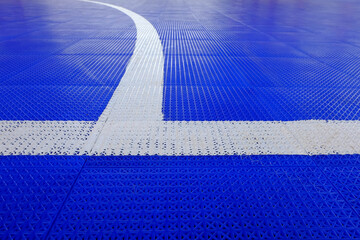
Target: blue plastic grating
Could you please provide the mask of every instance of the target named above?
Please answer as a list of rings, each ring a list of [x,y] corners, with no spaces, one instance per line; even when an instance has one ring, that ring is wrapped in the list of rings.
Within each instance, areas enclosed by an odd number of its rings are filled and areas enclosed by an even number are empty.
[[[54,239],[69,238],[108,238],[113,237],[150,239],[176,238],[245,239],[360,239],[359,207],[356,196],[359,190],[357,165],[359,161],[359,155],[345,156],[224,156],[209,157],[203,156],[161,157],[157,156],[141,157],[66,157],[56,156],[28,157],[0,157],[1,189],[2,194],[0,222],[1,238],[43,238],[47,236]]]
[[[63,86],[0,86],[0,91],[5,93],[0,100],[0,106],[1,104],[0,112],[1,120],[65,120],[85,120],[92,121],[97,120],[99,116],[105,108],[115,89],[115,86],[110,87],[106,86]],[[91,104],[95,102],[98,104]]]
[[[331,239],[349,239],[360,238],[359,225],[359,216],[334,184],[333,179],[322,172],[326,169],[316,165],[322,158],[326,159],[329,157],[285,156],[225,157],[93,157],[89,158],[69,197],[57,219],[49,235],[52,239],[63,238],[105,238],[116,237],[128,239],[137,238],[145,239],[182,238],[236,239],[240,238],[263,239]],[[358,158],[358,156],[334,156],[333,158],[351,159]],[[356,183],[347,183],[354,187]]]
[[[0,239],[39,239],[45,236],[59,210],[62,205],[84,162],[84,158],[80,157],[29,156],[20,156],[16,157],[0,157],[0,190],[1,194],[0,203]]]
[[[81,2],[65,2],[53,3],[41,1],[35,1],[31,3],[20,3],[6,2],[6,7],[0,9],[2,35],[0,33],[0,87],[2,94],[0,101],[0,120],[67,120],[96,121],[105,108],[113,92],[123,76],[127,64],[134,48],[136,31],[133,21],[123,13],[103,7],[95,7],[90,4]]]
[[[360,107],[357,103],[360,93],[359,89],[346,88],[342,89],[324,88],[286,88],[280,87],[256,88],[252,88],[208,86],[168,86],[164,88],[164,94],[165,98],[163,111],[165,120],[207,121],[236,120],[234,121],[253,120],[280,120],[287,121],[307,119],[310,115],[312,119],[337,120],[358,120],[360,117]]]
[[[164,120],[224,121],[229,120],[307,120],[312,119],[359,120],[358,98],[360,46],[359,41],[360,33],[357,27],[359,6],[356,1],[306,1],[300,6],[288,0],[270,4],[264,3],[254,4],[249,1],[236,2],[230,5],[218,1],[204,2],[169,2],[157,0],[150,3],[120,1],[115,3],[142,15],[156,28],[163,45],[165,60],[164,85],[169,87],[186,86],[182,89],[165,89],[163,105]],[[4,93],[0,99],[4,104],[0,114],[1,120],[97,120],[119,80],[126,66],[132,54],[136,38],[136,31],[133,21],[126,15],[109,7],[74,1],[55,2],[49,1],[16,2],[4,1],[1,10],[0,56],[1,70],[0,83],[13,86],[32,84],[37,89],[13,87],[1,89]],[[82,93],[70,95],[74,100],[63,99],[65,84],[78,86],[83,89]],[[93,90],[90,86],[105,83],[115,85]],[[118,64],[104,59],[104,55],[122,60]],[[67,107],[59,108],[58,104],[74,106],[70,114]],[[29,101],[19,101],[16,96],[21,94]],[[212,86],[220,87],[213,93],[207,93]],[[33,90],[41,99],[29,96]],[[83,101],[85,101],[89,111],[84,111]],[[204,86],[204,89],[191,89],[195,86]],[[342,8],[349,10],[348,14],[341,12]],[[54,98],[45,97],[54,92]],[[84,100],[84,94],[88,95],[89,101]],[[55,86],[50,90],[44,86]],[[342,16],[343,22],[336,16]]]
[[[0,42],[0,55],[50,55],[58,52],[66,48],[76,41],[69,39],[54,39],[48,38],[50,39],[27,39],[25,42],[24,39],[13,39]]]

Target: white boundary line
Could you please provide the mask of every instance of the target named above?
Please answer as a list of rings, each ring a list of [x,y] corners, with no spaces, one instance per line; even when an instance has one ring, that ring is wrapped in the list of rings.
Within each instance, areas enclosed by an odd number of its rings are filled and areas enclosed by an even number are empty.
[[[155,29],[145,18],[127,9],[110,4],[87,0],[83,1],[104,5],[118,10],[128,15],[135,23],[137,30],[137,40],[135,46],[134,53],[129,62],[125,73],[103,113],[97,122],[87,121],[0,121],[0,155],[76,155],[80,154],[93,155],[206,155],[295,154],[307,155],[330,154],[360,154],[360,121],[330,121],[316,120],[280,122],[274,121],[163,121],[162,109],[164,61],[161,42]]]

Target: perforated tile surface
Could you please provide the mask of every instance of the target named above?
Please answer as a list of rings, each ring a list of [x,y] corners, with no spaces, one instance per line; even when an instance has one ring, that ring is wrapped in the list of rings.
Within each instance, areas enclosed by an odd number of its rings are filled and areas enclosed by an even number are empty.
[[[1,219],[2,238],[11,237],[48,238],[105,238],[116,237],[129,239],[138,238],[144,239],[155,238],[245,239],[355,239],[360,238],[359,206],[356,197],[359,190],[357,167],[360,156],[348,156],[259,156],[175,157],[1,157],[1,178],[2,184]]]
[[[0,155],[17,155],[0,157],[0,239],[323,239],[360,239],[359,167],[360,139],[359,69],[360,65],[360,3],[356,0],[281,0],[275,1],[255,0],[223,1],[215,0],[181,1],[105,0],[101,2],[86,0],[48,0],[18,1],[2,0],[0,5]]]
[[[218,120],[303,120],[309,119],[338,120],[359,120],[358,63],[360,52],[357,11],[359,7],[356,1],[348,0],[344,2],[336,0],[330,3],[305,1],[302,6],[297,6],[294,1],[281,1],[269,4],[261,1],[257,5],[245,0],[231,5],[214,1],[200,2],[177,2],[167,3],[162,1],[136,2],[116,1],[112,3],[129,9],[145,17],[155,28],[160,38],[165,56],[164,83],[170,89],[164,89],[164,120],[207,121]],[[50,92],[64,94],[61,88],[38,88],[34,90],[44,101],[43,106],[37,105],[38,99],[25,103],[15,98],[19,95],[31,99],[30,93],[18,87],[1,90],[15,93],[0,98],[13,104],[7,108],[28,108],[32,105],[34,114],[2,112],[0,118],[4,120],[96,120],[107,105],[99,104],[97,100],[107,102],[119,82],[133,52],[137,31],[133,21],[125,14],[105,6],[68,0],[60,3],[39,0],[21,4],[2,2],[9,8],[2,8],[2,40],[0,44],[0,62],[2,63],[0,85],[50,85],[54,87],[73,84],[81,85],[85,90],[78,94],[71,95],[73,111],[69,115],[65,109],[53,108],[57,102],[66,101],[57,97],[46,97]],[[333,104],[347,108],[347,113],[334,112]],[[82,94],[88,95],[87,112],[82,112],[84,99]],[[95,82],[107,87],[87,90]],[[43,111],[59,113],[41,117]],[[306,111],[309,105],[314,106],[315,111]],[[344,16],[343,21],[335,16]],[[348,15],[341,10],[347,8]],[[220,90],[210,90],[214,86]],[[185,86],[178,91],[178,86]],[[333,103],[327,103],[330,98]]]

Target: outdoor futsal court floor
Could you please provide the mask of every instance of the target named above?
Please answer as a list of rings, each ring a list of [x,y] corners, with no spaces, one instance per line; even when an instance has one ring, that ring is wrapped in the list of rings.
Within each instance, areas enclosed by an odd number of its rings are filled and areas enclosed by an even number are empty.
[[[294,239],[360,239],[360,2],[355,0],[100,0],[1,0],[0,8],[0,239]]]

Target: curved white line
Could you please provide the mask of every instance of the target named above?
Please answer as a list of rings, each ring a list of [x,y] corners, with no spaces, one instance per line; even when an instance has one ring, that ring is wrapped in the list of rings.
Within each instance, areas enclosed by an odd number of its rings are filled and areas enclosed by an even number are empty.
[[[160,39],[154,27],[145,19],[139,15],[127,9],[110,4],[87,0],[84,1],[108,6],[123,12],[133,19],[137,29],[137,38],[134,53],[129,62],[125,73],[107,106],[97,122],[67,121],[0,121],[0,155],[41,155],[45,154],[60,155],[76,155],[80,154],[99,155],[238,155],[295,154],[309,155],[326,154],[360,154],[360,121],[330,121],[316,120],[280,122],[272,121],[162,121],[163,73],[164,59]]]
[[[124,13],[132,19],[136,27],[137,35],[134,51],[132,56],[126,68],[126,70],[118,86],[114,92],[107,106],[99,118],[89,138],[84,152],[90,153],[94,147],[98,145],[99,139],[108,139],[108,133],[102,129],[112,128],[111,126],[114,122],[125,121],[144,121],[144,125],[149,121],[163,121],[162,107],[163,89],[164,61],[163,50],[160,38],[155,28],[143,17],[127,9],[111,4],[88,0],[81,0],[81,1],[93,3],[111,7]]]
[[[162,107],[163,87],[164,63],[163,49],[160,38],[155,28],[143,17],[125,8],[110,4],[96,1],[86,0],[81,1],[104,5],[113,8],[122,12],[129,16],[133,21],[136,27],[137,35],[134,51],[132,56],[126,68],[126,71],[108,104],[106,108],[99,118],[98,122],[125,121],[129,121],[133,120],[138,121],[163,121]]]

